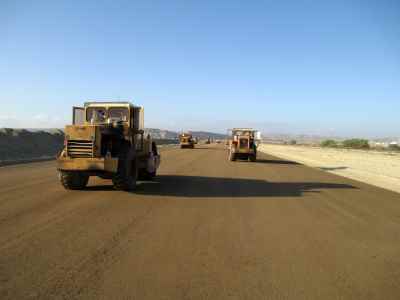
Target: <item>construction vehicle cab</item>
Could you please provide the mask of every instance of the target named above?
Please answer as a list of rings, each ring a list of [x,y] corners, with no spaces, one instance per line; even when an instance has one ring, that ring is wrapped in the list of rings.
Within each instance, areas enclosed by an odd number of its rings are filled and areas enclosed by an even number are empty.
[[[160,156],[155,142],[151,139],[150,135],[144,137],[144,111],[142,107],[136,106],[128,102],[86,102],[83,107],[73,107],[73,124],[65,126],[65,134],[64,147],[57,159],[57,167],[62,185],[68,189],[83,189],[87,184],[90,176],[97,176],[107,179],[112,179],[115,189],[122,190],[133,190],[136,186],[136,181],[143,179],[152,179],[155,175],[160,162]]]
[[[179,135],[180,144],[180,148],[194,148],[195,141],[191,133],[183,133]]]
[[[237,159],[243,159],[251,161],[256,161],[257,155],[257,146],[260,141],[260,133],[256,130],[249,128],[234,128],[230,130],[230,137],[228,145],[229,157],[229,161],[234,161]]]

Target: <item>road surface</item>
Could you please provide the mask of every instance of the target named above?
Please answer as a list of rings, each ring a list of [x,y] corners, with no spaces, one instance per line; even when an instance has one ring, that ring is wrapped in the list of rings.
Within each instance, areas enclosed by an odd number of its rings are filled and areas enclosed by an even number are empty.
[[[172,148],[163,151],[159,178],[154,182],[140,184],[136,193],[113,191],[108,181],[96,179],[90,181],[90,186],[85,191],[65,191],[57,181],[54,162],[36,163],[0,168],[0,299],[297,299],[400,299],[400,195],[304,166],[265,155],[257,162],[227,162],[227,152],[220,146],[211,145],[191,150]]]

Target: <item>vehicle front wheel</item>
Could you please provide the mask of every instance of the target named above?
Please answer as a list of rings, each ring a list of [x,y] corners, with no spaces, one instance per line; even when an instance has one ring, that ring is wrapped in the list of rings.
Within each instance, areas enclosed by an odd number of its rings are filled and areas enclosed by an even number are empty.
[[[149,181],[153,180],[156,176],[156,172],[157,171],[149,172],[145,169],[139,171],[138,179],[140,180],[144,180],[144,181],[148,180]]]
[[[81,172],[73,171],[59,171],[59,178],[61,183],[64,187],[65,189],[76,190],[84,189],[88,183],[89,177],[88,175]]]

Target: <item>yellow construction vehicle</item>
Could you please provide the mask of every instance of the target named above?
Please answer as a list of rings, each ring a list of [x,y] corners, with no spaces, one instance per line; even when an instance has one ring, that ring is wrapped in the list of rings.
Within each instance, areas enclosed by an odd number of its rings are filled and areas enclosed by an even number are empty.
[[[180,145],[181,149],[184,148],[194,148],[195,141],[191,133],[183,133],[179,135]]]
[[[237,159],[243,159],[251,161],[256,161],[257,155],[257,146],[261,139],[260,133],[256,130],[249,128],[234,128],[230,130],[230,138],[228,144],[228,156],[230,161],[234,161]]]
[[[155,142],[151,139],[150,135],[144,137],[144,111],[142,107],[136,106],[128,102],[86,102],[83,107],[73,107],[73,124],[65,126],[65,136],[64,147],[57,157],[57,167],[61,184],[67,189],[83,189],[87,184],[90,176],[97,176],[107,179],[111,179],[116,190],[135,190],[137,180],[150,180],[155,177],[160,163],[160,156]]]

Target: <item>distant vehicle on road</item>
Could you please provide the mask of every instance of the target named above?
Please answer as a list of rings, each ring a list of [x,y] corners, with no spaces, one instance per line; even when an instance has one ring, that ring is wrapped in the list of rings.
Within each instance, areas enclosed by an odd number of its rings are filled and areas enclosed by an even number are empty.
[[[230,130],[230,134],[231,138],[229,139],[228,146],[229,160],[234,161],[237,159],[243,159],[248,160],[254,162],[257,158],[257,146],[261,139],[260,133],[258,131],[251,128],[234,128]]]
[[[179,137],[180,143],[180,147],[181,149],[186,148],[194,148],[195,140],[192,135],[191,133],[182,133]]]

